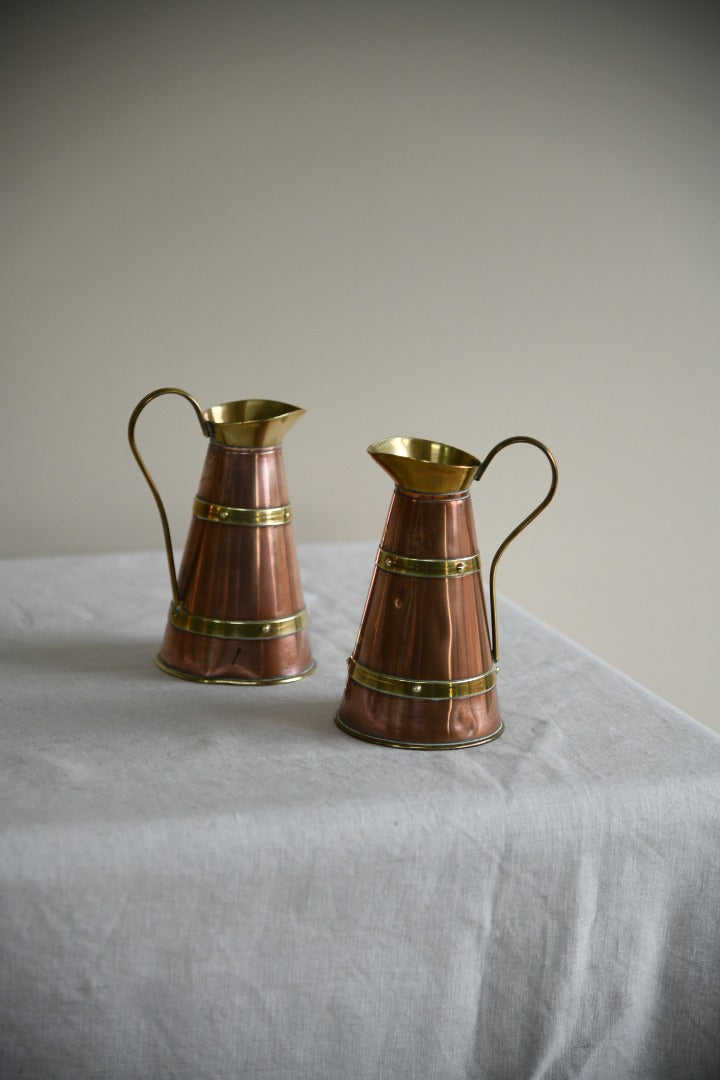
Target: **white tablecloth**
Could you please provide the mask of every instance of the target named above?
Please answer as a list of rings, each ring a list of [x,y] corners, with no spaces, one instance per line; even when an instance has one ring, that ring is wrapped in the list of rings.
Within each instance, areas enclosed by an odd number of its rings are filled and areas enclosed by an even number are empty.
[[[299,551],[318,673],[303,682],[268,688],[205,686],[168,678],[153,666],[170,597],[161,553],[0,562],[0,1076],[57,1080],[90,1078],[438,1080],[457,1078],[707,1078],[720,1076],[720,739],[505,601],[499,610],[504,657],[498,686],[506,733],[488,746],[424,754],[378,747],[349,738],[333,726],[374,557],[373,545],[315,545]]]

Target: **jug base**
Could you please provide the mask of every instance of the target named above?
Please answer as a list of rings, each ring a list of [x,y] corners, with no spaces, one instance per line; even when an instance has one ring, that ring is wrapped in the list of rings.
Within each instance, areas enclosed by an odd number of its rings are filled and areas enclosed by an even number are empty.
[[[165,673],[177,678],[198,683],[209,684],[234,685],[272,685],[297,681],[311,675],[316,669],[316,664],[314,660],[308,668],[296,674],[284,676],[265,678],[245,678],[213,677],[203,676],[182,671],[167,664],[159,656],[155,658],[155,665]]]
[[[359,731],[349,726],[341,720],[337,712],[334,718],[336,726],[349,735],[367,742],[399,749],[420,750],[448,750],[474,746],[489,742],[499,737],[504,732],[504,724],[502,719],[495,731],[476,739],[443,743],[439,742],[433,743],[407,742],[388,739]]]

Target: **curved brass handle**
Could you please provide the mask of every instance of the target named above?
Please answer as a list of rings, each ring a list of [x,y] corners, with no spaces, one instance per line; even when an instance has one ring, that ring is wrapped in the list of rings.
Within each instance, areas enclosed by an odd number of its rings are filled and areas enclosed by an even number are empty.
[[[160,494],[138,450],[135,439],[135,425],[140,414],[151,401],[160,396],[167,394],[177,394],[188,400],[194,408],[204,435],[210,434],[199,403],[189,394],[181,389],[170,387],[165,387],[153,391],[146,395],[137,405],[131,415],[128,426],[128,438],[132,452],[150,488],[158,508],[162,524],[172,589],[173,603],[177,606],[180,601],[169,525]]]
[[[479,480],[495,456],[503,449],[512,444],[527,443],[540,449],[549,461],[552,472],[551,486],[547,494],[540,504],[512,530],[499,546],[492,560],[489,579],[491,622],[491,653],[493,661],[497,665],[499,655],[498,644],[495,587],[495,576],[498,562],[507,547],[548,505],[554,496],[557,488],[558,478],[557,464],[550,450],[536,438],[524,436],[513,436],[502,441],[493,447],[479,467],[475,479]]]

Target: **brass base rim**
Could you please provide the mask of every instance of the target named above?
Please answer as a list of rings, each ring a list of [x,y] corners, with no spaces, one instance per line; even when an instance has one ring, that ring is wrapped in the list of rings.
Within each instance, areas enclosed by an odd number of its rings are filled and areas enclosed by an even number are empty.
[[[317,665],[314,659],[308,668],[295,675],[260,679],[199,676],[192,673],[184,672],[169,665],[161,659],[159,655],[155,658],[155,665],[163,672],[176,678],[197,683],[227,685],[245,685],[249,686],[272,685],[295,682],[305,678],[315,672]]]
[[[496,731],[477,739],[446,743],[426,743],[398,741],[368,734],[352,728],[340,719],[339,712],[334,715],[335,724],[345,733],[360,740],[375,744],[399,749],[432,751],[433,750],[449,750],[458,749],[480,745],[494,740],[502,734],[505,726],[502,719]]]

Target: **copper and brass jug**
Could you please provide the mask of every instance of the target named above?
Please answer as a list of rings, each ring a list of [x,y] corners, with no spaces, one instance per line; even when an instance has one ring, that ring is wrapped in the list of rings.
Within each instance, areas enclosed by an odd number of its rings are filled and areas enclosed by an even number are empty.
[[[169,387],[152,391],[139,402],[129,419],[129,444],[157,503],[163,529],[173,596],[164,638],[156,663],[166,673],[194,681],[240,684],[278,683],[298,679],[314,671],[288,499],[281,442],[287,432],[305,411],[285,402],[257,399],[228,402],[202,411],[197,401],[183,390]],[[177,394],[189,401],[209,442],[180,569],[176,575],[169,525],[160,494],[135,444],[135,425],[140,414],[151,401],[164,394]]]
[[[532,437],[518,436],[503,440],[490,451],[484,461],[447,444],[406,437],[393,437],[371,445],[367,450],[396,483],[353,654],[348,661],[349,673],[344,698],[334,720],[343,731],[371,742],[410,749],[446,749],[480,744],[498,737],[503,732],[496,687],[498,656],[495,580],[498,561],[510,542],[551,502],[557,486],[557,468],[550,450]],[[489,577],[490,623],[488,627],[469,489],[503,448],[515,443],[529,443],[545,453],[553,474],[547,497],[505,538],[492,560]]]

